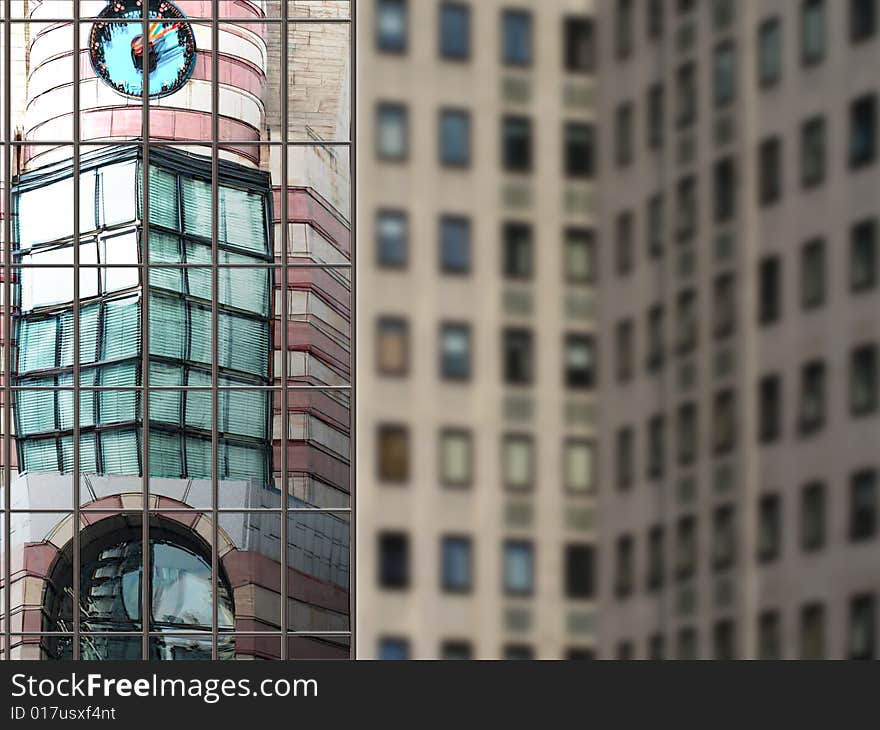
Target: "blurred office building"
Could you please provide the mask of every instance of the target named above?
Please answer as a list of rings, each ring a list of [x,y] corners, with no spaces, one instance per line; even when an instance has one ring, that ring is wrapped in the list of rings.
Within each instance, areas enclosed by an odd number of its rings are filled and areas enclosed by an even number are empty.
[[[594,503],[596,346],[594,336],[594,25],[585,0],[482,0],[476,1],[364,0],[358,4],[359,193],[358,554],[358,656],[366,658],[587,658],[595,651],[595,532]]]
[[[603,249],[599,289],[601,355],[600,488],[600,656],[626,658],[873,658],[877,656],[878,546],[878,307],[878,62],[880,58],[877,0],[666,1],[599,0],[600,92],[597,111],[603,140],[599,226]]]

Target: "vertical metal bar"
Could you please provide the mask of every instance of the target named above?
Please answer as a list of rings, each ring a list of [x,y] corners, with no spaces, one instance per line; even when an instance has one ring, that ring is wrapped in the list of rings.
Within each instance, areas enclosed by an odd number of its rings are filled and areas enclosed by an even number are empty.
[[[218,596],[219,568],[218,546],[219,494],[218,456],[219,446],[219,410],[218,406],[219,364],[219,201],[219,151],[218,147],[219,133],[219,0],[212,0],[211,27],[212,40],[211,105],[211,160],[212,178],[211,201],[211,276],[212,282],[211,315],[212,356],[211,363],[211,486],[212,496],[211,500],[212,520],[211,565],[212,579],[211,592],[212,608],[211,631],[211,652],[213,661],[219,659],[218,634],[219,629]]]
[[[142,660],[150,659],[150,631],[152,612],[152,594],[150,540],[150,517],[149,513],[150,495],[149,425],[150,421],[149,408],[150,343],[149,334],[149,243],[150,197],[149,192],[150,134],[149,75],[151,49],[148,43],[144,41],[142,103],[142,222],[141,253],[143,265],[141,279],[142,302],[141,317],[141,336],[142,350],[141,354],[142,376],[141,387],[142,439],[142,597],[141,608],[142,630]],[[142,7],[142,32],[144,40],[149,38],[150,0],[144,0]]]
[[[281,438],[281,457],[280,461],[281,483],[280,493],[281,505],[280,544],[281,551],[280,572],[280,598],[281,602],[280,625],[282,643],[281,650],[281,660],[289,659],[288,620],[288,512],[289,495],[288,472],[288,348],[288,236],[289,114],[289,53],[288,49],[289,33],[289,6],[287,0],[283,0],[281,14],[281,140],[281,203],[280,207],[281,251],[281,311],[279,315],[281,338]]]
[[[80,249],[79,243],[81,226],[80,213],[80,143],[81,139],[79,82],[80,60],[80,2],[73,2],[73,9],[73,140],[73,290],[74,294],[73,309],[73,465],[72,473],[73,485],[73,534],[72,539],[73,561],[73,660],[80,660],[80,647],[81,617],[79,608],[81,604],[80,570],[81,566],[80,545],[80,405]]]
[[[11,410],[12,344],[11,259],[12,255],[11,234],[11,217],[12,213],[11,198],[11,94],[11,0],[4,0],[3,40],[4,44],[3,61],[4,65],[3,78],[4,109],[3,132],[4,167],[3,174],[4,235],[3,280],[4,303],[3,322],[4,333],[3,350],[4,387],[3,428],[4,541],[3,549],[4,559],[4,658],[11,661],[11,477]]]
[[[349,395],[350,419],[350,511],[349,515],[350,565],[350,606],[349,627],[351,632],[350,658],[355,659],[357,655],[356,643],[357,569],[357,529],[356,525],[357,477],[357,397],[357,264],[357,101],[357,0],[351,0],[349,33],[350,43],[350,109],[349,137],[351,209],[350,222],[350,259],[351,265],[350,340],[351,358],[350,367],[351,379]]]

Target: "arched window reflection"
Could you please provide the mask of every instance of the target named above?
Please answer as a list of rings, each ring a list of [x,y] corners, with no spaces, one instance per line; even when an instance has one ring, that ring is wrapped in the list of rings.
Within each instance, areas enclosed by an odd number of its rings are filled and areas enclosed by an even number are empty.
[[[150,591],[149,631],[162,634],[150,638],[150,658],[156,660],[211,659],[212,596],[210,560],[196,540],[168,531],[153,531],[149,546],[150,580],[143,581],[143,542],[139,529],[112,530],[83,547],[80,571],[80,596],[81,658],[89,660],[141,659],[141,636],[88,636],[89,632],[140,632],[143,628],[142,613],[143,591]],[[68,555],[55,570],[56,595],[50,610],[53,631],[72,631],[74,603],[71,559]],[[219,658],[228,660],[234,657],[234,638],[228,634],[234,629],[234,609],[229,586],[221,575],[218,587]],[[72,658],[74,640],[70,637],[59,637],[51,653],[56,659]]]

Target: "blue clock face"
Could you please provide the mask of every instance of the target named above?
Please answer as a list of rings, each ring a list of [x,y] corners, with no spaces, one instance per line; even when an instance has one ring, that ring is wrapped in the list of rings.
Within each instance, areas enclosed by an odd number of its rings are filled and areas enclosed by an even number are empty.
[[[165,0],[150,0],[148,33],[144,34],[143,22],[132,22],[142,20],[141,0],[113,0],[102,12],[91,30],[89,45],[91,62],[96,74],[118,92],[128,96],[142,97],[144,87],[144,74],[148,74],[148,91],[151,98],[166,96],[179,90],[191,76],[196,63],[196,47],[192,29],[183,12],[172,3]]]

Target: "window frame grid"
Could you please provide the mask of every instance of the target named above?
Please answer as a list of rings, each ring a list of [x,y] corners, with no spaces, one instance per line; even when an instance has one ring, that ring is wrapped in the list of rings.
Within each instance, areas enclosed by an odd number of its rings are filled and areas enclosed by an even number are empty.
[[[40,147],[61,146],[73,148],[73,242],[80,240],[80,149],[86,147],[141,148],[141,261],[136,264],[80,264],[80,246],[73,244],[73,329],[74,353],[80,352],[80,268],[129,268],[147,278],[151,268],[211,270],[211,386],[150,386],[150,357],[143,357],[140,386],[82,386],[80,357],[73,357],[73,385],[29,388],[12,384],[12,272],[17,268],[42,268],[38,265],[13,265],[12,151],[32,143],[12,139],[12,49],[9,41],[13,25],[34,23],[30,17],[12,17],[12,0],[1,0],[4,13],[0,23],[3,33],[3,209],[7,212],[3,221],[3,323],[7,334],[2,345],[4,380],[2,456],[4,535],[3,585],[9,587],[11,575],[11,516],[17,514],[50,514],[73,516],[75,526],[89,513],[137,515],[128,509],[81,507],[80,420],[80,392],[129,391],[140,394],[143,423],[149,423],[149,394],[155,391],[212,392],[211,463],[211,510],[198,510],[212,518],[211,563],[212,595],[211,659],[218,659],[218,636],[268,636],[281,638],[281,660],[289,659],[289,637],[332,637],[348,639],[350,659],[356,655],[355,591],[356,581],[356,462],[356,365],[356,278],[350,276],[351,319],[350,328],[349,382],[344,385],[314,385],[289,383],[288,340],[289,269],[347,269],[353,273],[356,265],[356,76],[355,72],[357,0],[350,0],[347,18],[290,17],[290,0],[281,0],[281,17],[237,18],[220,16],[220,0],[211,1],[211,17],[187,18],[187,22],[210,27],[213,49],[219,48],[221,23],[275,25],[281,31],[281,141],[234,141],[235,145],[281,148],[281,256],[259,264],[219,264],[219,182],[220,178],[219,99],[219,55],[212,52],[211,105],[211,140],[207,141],[152,140],[150,133],[151,104],[148,74],[144,80],[141,97],[142,137],[126,141],[90,141],[81,139],[80,66],[73,63],[73,140],[40,140]],[[219,516],[225,514],[275,514],[281,517],[281,546],[287,546],[289,515],[337,515],[347,519],[349,535],[348,631],[294,630],[288,626],[288,610],[282,610],[279,631],[252,631],[222,630],[218,628]],[[280,508],[220,508],[218,471],[219,431],[219,393],[240,390],[280,392],[282,417],[280,478],[283,490]],[[227,268],[276,269],[282,273],[280,385],[220,386],[219,347],[219,270]],[[23,389],[73,393],[73,510],[45,508],[12,509],[12,394]],[[154,148],[195,145],[211,149],[211,264],[155,264],[150,260],[150,152]],[[290,262],[288,225],[289,149],[301,146],[348,149],[351,202],[349,221],[351,252],[348,263]],[[289,47],[287,43],[291,24],[344,24],[349,27],[350,103],[349,140],[291,140],[289,118]],[[349,501],[347,507],[290,507],[287,420],[290,391],[349,393]],[[11,626],[11,590],[4,590],[3,659],[12,661],[11,640],[23,636],[73,636],[73,660],[81,659],[80,636],[142,637],[142,659],[149,660],[151,639],[164,635],[145,621],[141,630],[130,632],[82,632],[79,612],[74,610],[72,631],[13,632]],[[141,428],[142,470],[141,536],[145,544],[150,541],[150,520],[159,514],[191,513],[193,508],[160,508],[151,506],[149,454],[150,428]],[[40,18],[39,23],[66,23],[73,27],[74,58],[81,52],[80,27],[101,19],[81,14],[79,0],[73,0],[73,18]],[[80,605],[80,529],[73,530],[73,606]],[[149,296],[144,298],[140,314],[142,352],[149,353]],[[281,600],[288,594],[288,549],[281,549]],[[142,24],[144,35],[149,31],[149,4],[144,4],[141,17],[122,21]],[[141,615],[150,615],[151,590],[143,590]],[[150,576],[149,551],[142,551],[142,574]],[[174,635],[207,638],[205,632],[181,631]],[[150,47],[146,46],[144,64],[149,62]]]

